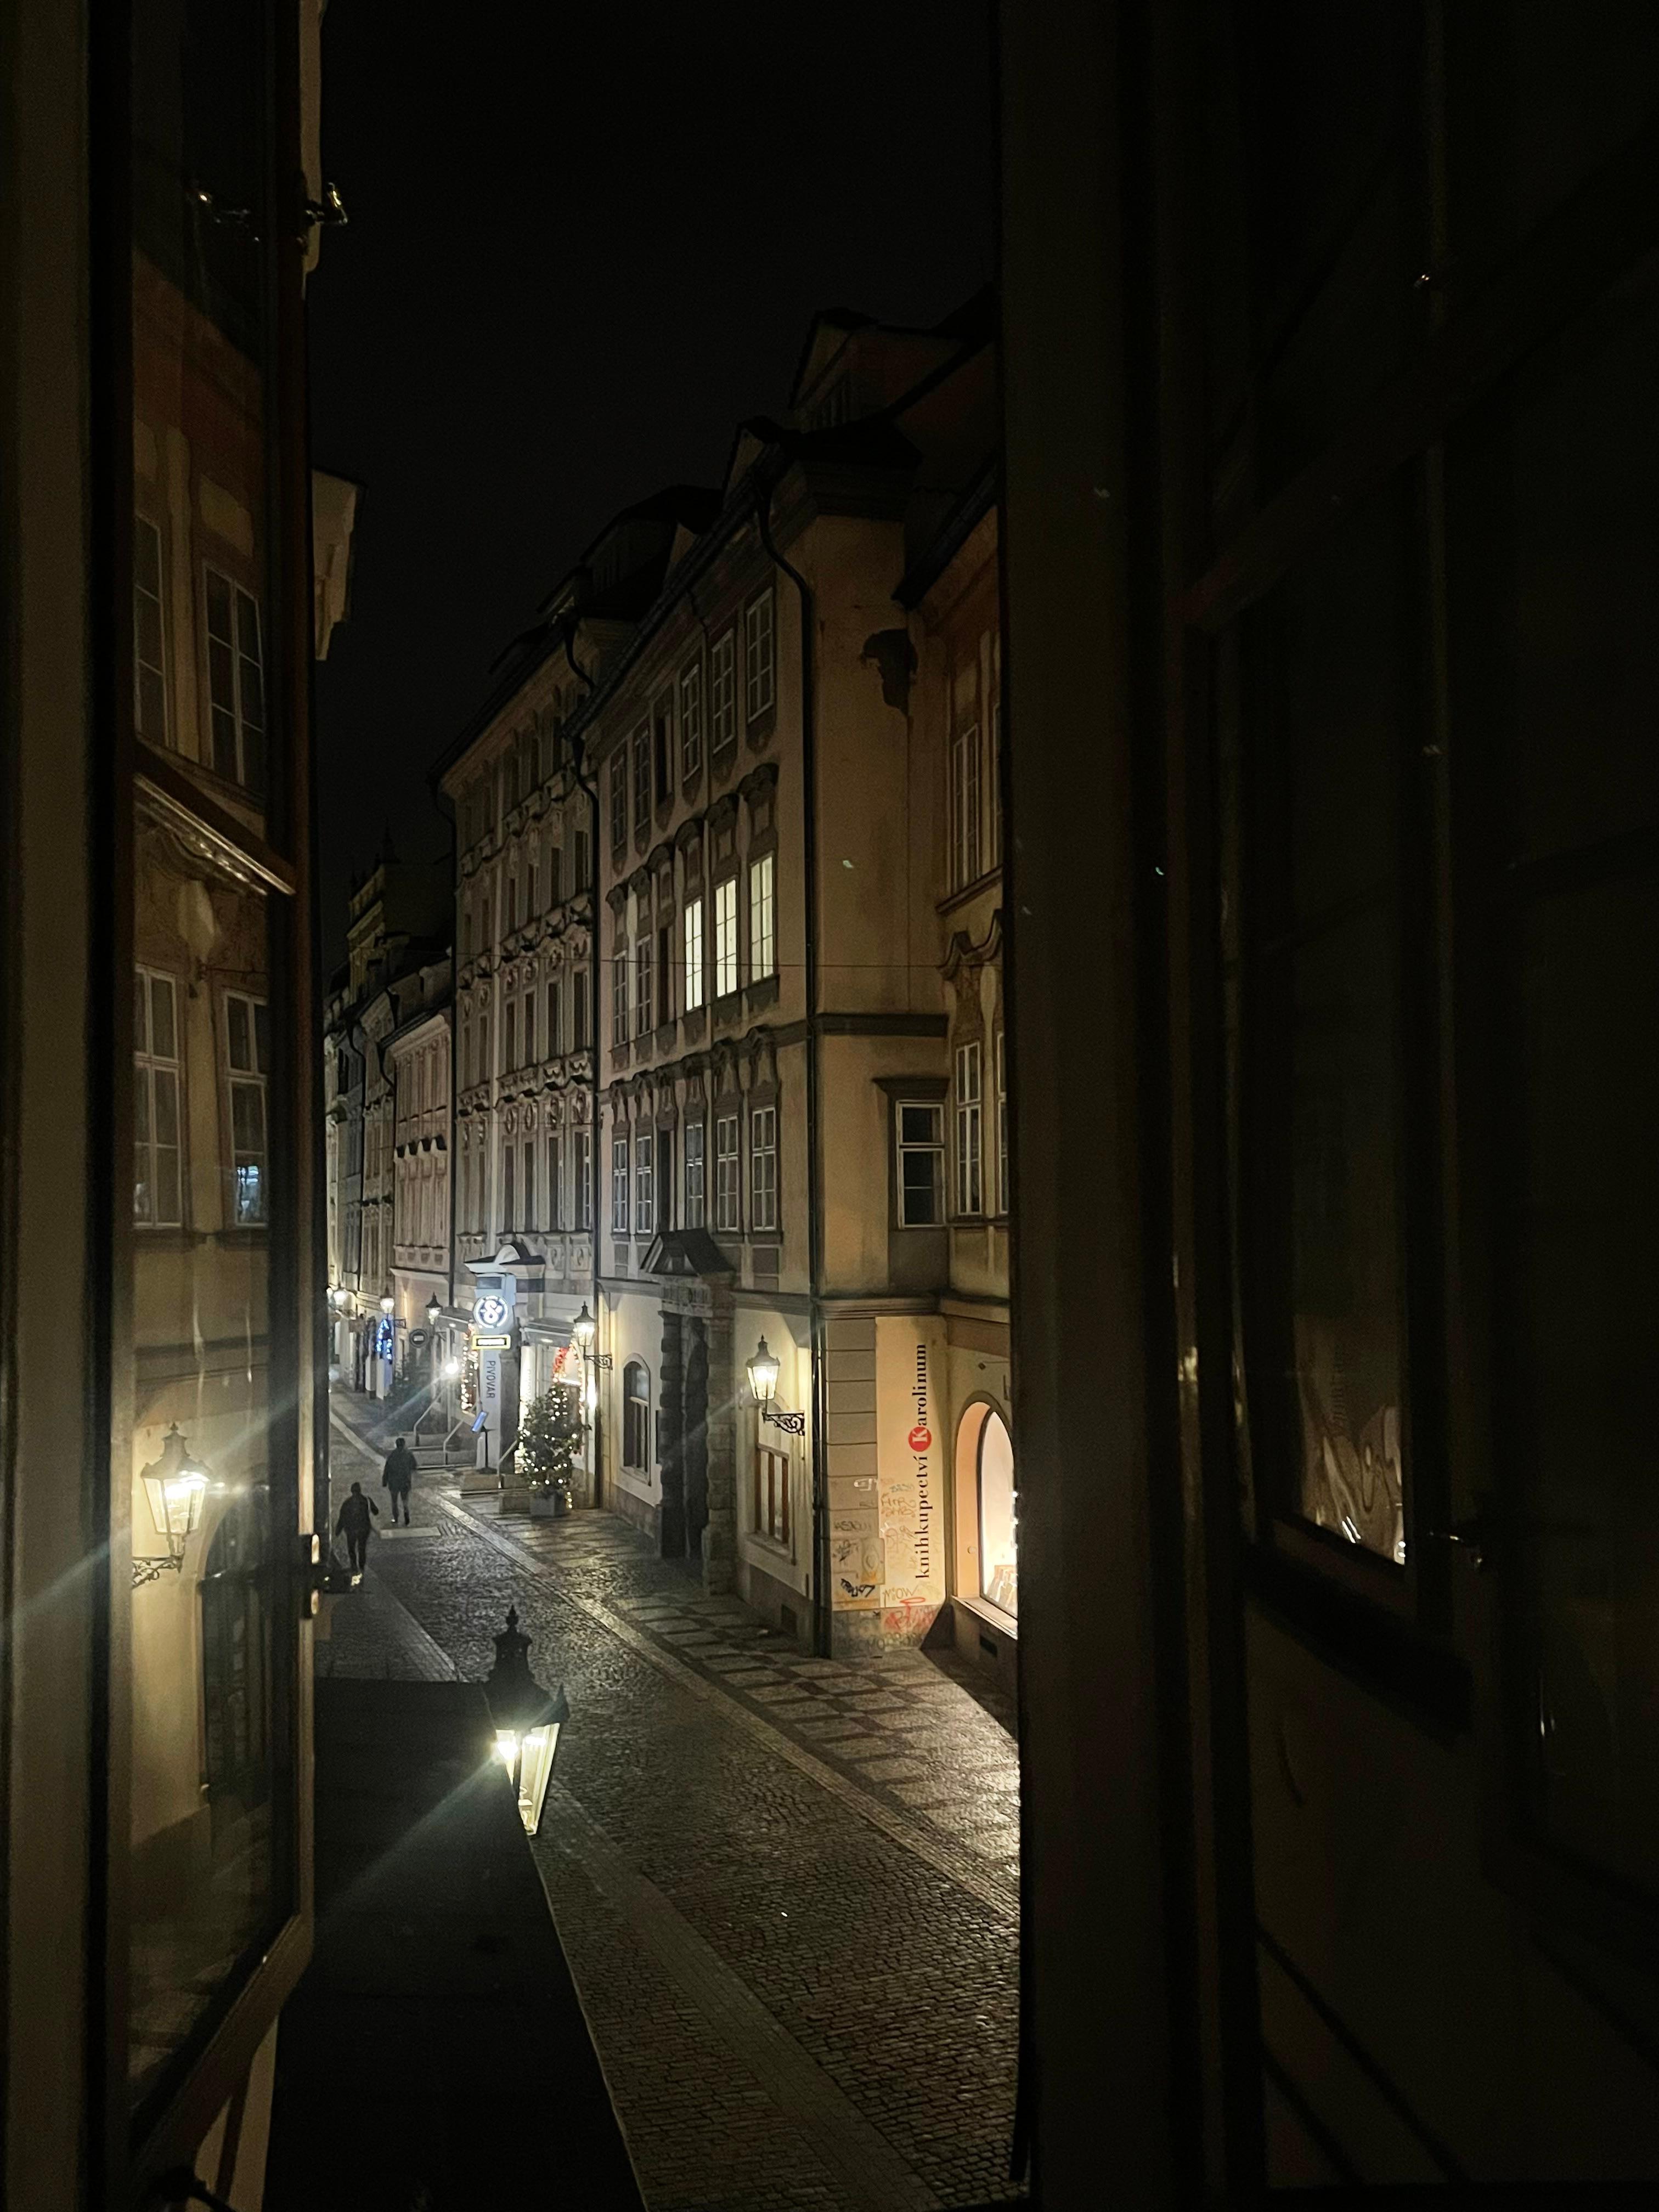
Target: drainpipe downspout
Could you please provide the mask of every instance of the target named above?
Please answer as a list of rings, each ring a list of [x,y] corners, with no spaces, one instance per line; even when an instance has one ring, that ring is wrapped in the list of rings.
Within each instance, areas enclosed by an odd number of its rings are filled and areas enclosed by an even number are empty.
[[[811,1449],[813,1649],[819,1656],[831,1656],[827,1468],[827,1370],[823,1291],[824,1231],[820,1095],[820,1038],[815,664],[816,611],[813,589],[776,547],[771,527],[771,502],[776,483],[769,476],[757,484],[755,510],[760,539],[773,564],[793,584],[799,603],[800,646],[803,877],[805,931],[805,1065],[808,1208],[808,1294],[811,1385]]]
[[[589,882],[586,885],[590,920],[589,1001],[589,1046],[591,1073],[591,1130],[589,1173],[590,1232],[593,1258],[592,1275],[596,1334],[601,1310],[599,1265],[601,1126],[599,967],[600,934],[598,910],[598,884],[600,827],[600,803],[598,787],[585,774],[585,742],[578,731],[568,739],[574,781],[587,799],[589,817]],[[593,691],[593,678],[575,659],[574,646],[577,616],[569,616],[562,625],[562,647],[567,663],[588,695]],[[592,1416],[594,1504],[602,1503],[601,1391],[596,1389]],[[600,1373],[596,1358],[593,1373]]]

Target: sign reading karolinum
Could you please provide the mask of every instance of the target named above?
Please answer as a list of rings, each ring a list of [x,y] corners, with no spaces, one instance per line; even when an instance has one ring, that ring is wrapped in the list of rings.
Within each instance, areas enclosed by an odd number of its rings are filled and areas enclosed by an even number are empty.
[[[940,1391],[945,1350],[943,1334],[927,1316],[895,1316],[877,1322],[877,1507],[884,1570],[880,1603],[889,1632],[921,1634],[945,1597],[941,1506]]]

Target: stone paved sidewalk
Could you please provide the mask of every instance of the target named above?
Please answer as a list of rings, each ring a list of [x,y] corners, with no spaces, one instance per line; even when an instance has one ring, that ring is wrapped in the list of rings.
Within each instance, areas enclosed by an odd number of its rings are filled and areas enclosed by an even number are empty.
[[[868,2208],[978,2205],[1008,2201],[1017,2013],[1018,1793],[1015,1747],[991,1699],[917,1651],[857,1664],[815,1659],[656,1556],[635,1530],[603,1512],[552,1521],[509,1520],[428,1478],[416,1491],[413,1528],[375,1540],[362,1589],[335,1601],[318,1665],[340,1672],[485,1674],[507,1604],[517,1603],[541,1680],[566,1683],[572,1711],[536,1852],[651,2212],[867,2212]],[[336,1483],[362,1474],[361,1452],[335,1424]]]

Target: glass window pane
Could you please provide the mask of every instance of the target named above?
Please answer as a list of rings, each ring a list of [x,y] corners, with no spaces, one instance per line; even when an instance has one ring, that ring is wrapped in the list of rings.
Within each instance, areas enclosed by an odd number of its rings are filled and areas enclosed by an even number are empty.
[[[275,1276],[266,1221],[271,1168],[263,1084],[230,1082],[231,1065],[253,1071],[248,1000],[267,994],[274,934],[290,925],[210,828],[183,839],[138,788],[131,793],[136,1030],[132,1094],[137,1217],[157,1229],[190,1220],[190,1240],[145,1234],[132,1239],[131,1374],[117,1389],[134,1408],[113,1468],[133,1563],[118,1724],[131,1738],[131,1858],[124,1881],[131,2099],[149,2111],[252,1974],[295,1903],[296,1719],[283,1688],[298,1642],[289,1574],[278,1571],[276,1532],[300,1526],[292,1420],[295,1380],[271,1316],[293,1310],[296,1285]],[[267,203],[268,179],[298,165],[273,152],[270,73],[282,48],[270,9],[185,3],[180,9],[131,9],[131,409],[135,512],[155,526],[135,532],[135,697],[142,733],[170,744],[179,773],[218,809],[215,775],[260,786],[269,702],[260,639],[270,500],[273,253],[292,224]],[[259,812],[250,830],[283,850],[288,826]]]
[[[151,1016],[149,1048],[157,1059],[172,1060],[176,1058],[173,1012],[174,1004],[173,985],[168,977],[152,977],[150,982]]]

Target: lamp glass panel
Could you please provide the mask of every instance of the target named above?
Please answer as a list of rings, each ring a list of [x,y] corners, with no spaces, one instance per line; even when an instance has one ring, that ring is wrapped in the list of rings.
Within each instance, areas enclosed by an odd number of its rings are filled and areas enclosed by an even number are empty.
[[[524,1736],[519,1780],[519,1811],[526,1832],[534,1836],[538,1827],[556,1755],[560,1723],[553,1722],[527,1730]]]

